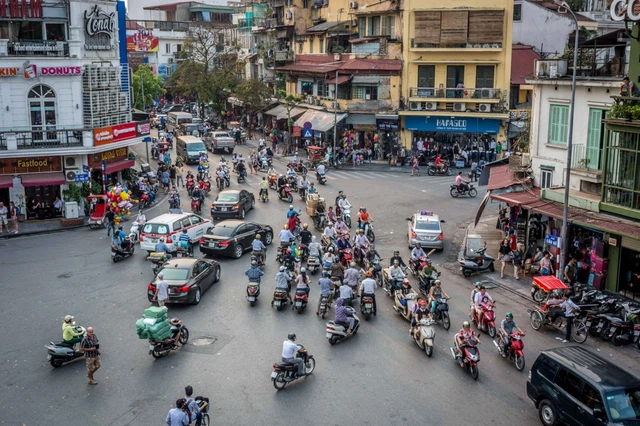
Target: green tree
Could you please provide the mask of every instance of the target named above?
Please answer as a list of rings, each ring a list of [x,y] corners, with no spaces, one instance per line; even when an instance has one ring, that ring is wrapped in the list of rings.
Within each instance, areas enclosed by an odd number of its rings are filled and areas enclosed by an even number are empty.
[[[303,101],[301,97],[291,94],[287,95],[285,91],[281,90],[279,94],[281,104],[286,108],[287,112],[287,120],[289,135],[291,135],[291,128],[293,123],[291,117],[291,111]]]
[[[163,81],[162,77],[155,75],[151,67],[147,65],[140,65],[135,73],[133,73],[133,84],[134,108],[144,110],[144,105],[151,105],[158,96],[165,93],[166,91],[163,87]],[[142,92],[144,89],[144,103],[143,105]]]
[[[271,104],[271,98],[273,94],[272,90],[264,83],[257,79],[250,79],[248,80],[244,80],[238,84],[234,92],[237,98],[241,100],[247,108],[250,108],[256,111],[262,110]]]

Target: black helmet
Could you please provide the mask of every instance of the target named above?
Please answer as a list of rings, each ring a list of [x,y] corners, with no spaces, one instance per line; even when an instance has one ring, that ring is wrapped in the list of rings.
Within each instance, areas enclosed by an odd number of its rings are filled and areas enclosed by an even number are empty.
[[[294,333],[290,333],[289,335],[288,333],[288,340],[295,341],[296,339],[296,335]]]
[[[395,255],[393,256],[398,255],[400,254],[399,250],[395,250],[393,254]]]

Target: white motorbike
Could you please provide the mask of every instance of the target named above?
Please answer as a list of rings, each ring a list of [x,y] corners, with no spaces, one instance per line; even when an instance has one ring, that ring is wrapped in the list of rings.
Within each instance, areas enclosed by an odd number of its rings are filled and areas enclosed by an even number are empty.
[[[129,237],[133,244],[135,244],[139,242],[139,241],[141,226],[137,220],[132,223],[132,225],[130,229]]]
[[[428,357],[431,357],[433,353],[435,334],[435,330],[434,325],[436,322],[428,318],[422,318],[419,323],[419,332],[413,335],[414,340],[421,349],[423,349]]]
[[[73,345],[63,342],[58,343],[50,342],[50,344],[44,346],[47,350],[47,359],[50,363],[52,367],[57,368],[61,366],[65,363],[83,357],[84,353],[80,351],[76,351]],[[86,329],[73,323],[76,332],[84,334]]]
[[[358,330],[360,325],[360,321],[355,311],[352,307],[346,306],[350,316],[355,320],[351,336],[347,333],[348,327],[348,323],[337,323],[334,321],[329,321],[326,325],[326,337],[331,345],[333,345],[338,342],[344,339],[356,334]]]
[[[344,207],[341,213],[343,220],[348,227],[351,228],[351,207]]]
[[[365,224],[364,231],[365,236],[366,236],[370,243],[374,243],[375,241],[375,237],[373,223],[369,222]]]

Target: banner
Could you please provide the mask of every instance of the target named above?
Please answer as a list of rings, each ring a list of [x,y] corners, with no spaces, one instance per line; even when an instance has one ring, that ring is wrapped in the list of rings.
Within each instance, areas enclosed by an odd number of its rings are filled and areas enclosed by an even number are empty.
[[[159,38],[154,36],[153,35],[153,31],[150,29],[140,29],[133,35],[126,37],[127,52],[158,52],[159,44]]]

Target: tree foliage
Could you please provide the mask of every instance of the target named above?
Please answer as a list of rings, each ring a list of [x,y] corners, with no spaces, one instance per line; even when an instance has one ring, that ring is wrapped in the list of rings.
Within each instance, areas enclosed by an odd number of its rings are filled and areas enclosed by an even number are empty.
[[[288,128],[290,134],[291,132],[291,128],[293,123],[291,117],[291,111],[303,101],[302,97],[291,94],[286,94],[286,91],[280,89],[279,94],[281,104],[286,108],[287,112],[288,124]]]
[[[263,82],[257,79],[248,79],[250,80],[245,80],[239,83],[234,92],[237,98],[243,102],[245,106],[249,106],[254,110],[261,110],[269,106],[273,94],[271,89]]]
[[[155,75],[152,68],[147,65],[140,65],[135,73],[133,73],[133,84],[134,108],[144,110],[144,105],[151,105],[158,96],[163,94],[167,91],[163,87],[163,81],[162,77]],[[144,103],[143,105],[142,93],[142,89],[144,89]]]

